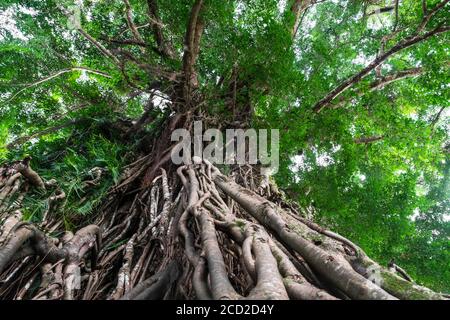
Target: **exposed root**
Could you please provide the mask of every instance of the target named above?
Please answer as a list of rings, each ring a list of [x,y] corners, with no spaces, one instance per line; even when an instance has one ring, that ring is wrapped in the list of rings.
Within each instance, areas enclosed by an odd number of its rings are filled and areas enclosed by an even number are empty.
[[[0,297],[7,299],[162,299],[175,298],[194,299],[309,299],[334,300],[342,298],[361,299],[382,299],[445,298],[440,295],[400,277],[369,259],[361,249],[348,240],[301,217],[280,199],[271,188],[262,188],[251,167],[244,169],[237,167],[233,180],[223,175],[208,161],[180,167],[176,170],[161,170],[148,187],[131,191],[134,184],[140,184],[139,174],[133,176],[114,191],[122,190],[121,198],[111,194],[100,209],[94,224],[86,226],[74,233],[67,232],[58,240],[49,234],[60,229],[61,225],[53,214],[66,195],[54,181],[40,182],[24,171],[18,171],[18,164],[3,170],[0,182],[0,204],[4,208],[0,234]],[[48,200],[48,207],[39,226],[22,221],[22,212],[7,202],[12,195],[26,194],[28,183],[37,188],[57,188]],[[86,181],[85,185],[96,185],[102,176],[100,168],[94,168],[92,172],[93,180]],[[142,172],[143,160],[128,168],[133,172]],[[379,277],[376,282],[370,270],[377,270]],[[276,202],[267,201],[269,192]],[[249,188],[244,188],[235,181],[239,181]]]

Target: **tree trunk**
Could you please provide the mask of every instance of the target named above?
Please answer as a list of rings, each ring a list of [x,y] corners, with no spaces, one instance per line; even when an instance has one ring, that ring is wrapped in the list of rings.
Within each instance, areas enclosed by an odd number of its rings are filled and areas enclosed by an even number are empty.
[[[219,299],[443,299],[441,295],[407,280],[393,268],[388,269],[371,260],[359,247],[347,239],[321,227],[301,215],[301,209],[295,208],[269,186],[257,182],[263,180],[256,165],[245,170],[234,165],[229,176],[224,175],[208,161],[176,167],[170,161],[169,132],[176,127],[185,127],[186,116],[174,116],[149,154],[138,156],[134,162],[128,165],[121,178],[95,213],[93,223],[83,226],[74,234],[67,232],[57,239],[51,236],[63,230],[60,218],[53,209],[64,199],[64,191],[57,191],[57,180],[45,181],[30,167],[29,159],[0,167],[0,299]],[[22,221],[21,203],[24,198],[29,196],[34,187],[49,193],[49,210],[38,225]],[[96,179],[102,179],[100,170]]]

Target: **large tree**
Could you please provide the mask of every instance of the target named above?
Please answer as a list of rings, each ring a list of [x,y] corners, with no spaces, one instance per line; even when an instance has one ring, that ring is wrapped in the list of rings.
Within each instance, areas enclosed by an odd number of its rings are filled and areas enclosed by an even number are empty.
[[[0,6],[0,161],[0,298],[5,299],[158,299],[166,298],[209,299],[444,299],[449,288],[448,191],[448,124],[446,120],[448,97],[448,0],[344,0],[230,1],[208,0],[23,1],[3,0]],[[204,128],[280,128],[280,171],[272,177],[262,165],[216,165],[201,159],[176,167],[170,157],[177,143],[170,141],[174,129],[193,130],[194,121],[202,119]],[[418,284],[416,280],[433,287],[434,291]],[[414,277],[403,269],[407,264]]]

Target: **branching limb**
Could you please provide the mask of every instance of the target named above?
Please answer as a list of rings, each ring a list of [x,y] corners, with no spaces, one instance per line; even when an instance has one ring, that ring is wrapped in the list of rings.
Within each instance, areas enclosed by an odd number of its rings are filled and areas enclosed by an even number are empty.
[[[422,34],[422,32],[427,25],[433,15],[434,16],[449,0],[445,0],[440,3],[431,11],[424,18],[419,26],[416,30],[413,35],[407,37],[399,41],[390,49],[380,55],[362,70],[344,81],[336,87],[323,98],[316,103],[313,107],[313,111],[317,113],[321,111],[325,107],[326,107],[338,96],[360,81],[376,68],[390,57],[399,52],[439,34],[444,33],[450,30],[450,27],[442,24],[439,25],[433,29]]]
[[[132,13],[132,9],[130,4],[128,0],[123,0],[125,4],[126,10],[126,17],[128,26],[132,33],[134,37],[137,42],[145,45],[145,41],[144,40],[139,33],[139,32],[133,20]]]
[[[105,56],[112,60],[116,66],[120,66],[122,64],[121,63],[117,57],[109,50],[94,38],[87,32],[81,27],[77,29],[79,33],[83,36],[92,44]]]
[[[104,72],[97,70],[92,69],[85,67],[78,66],[76,67],[72,67],[60,70],[44,78],[32,83],[28,84],[25,85],[22,89],[18,91],[5,101],[3,102],[6,103],[11,101],[15,98],[22,93],[30,88],[34,87],[49,81],[62,75],[70,72],[77,71],[84,71],[90,73],[96,74],[107,78],[111,78],[112,77],[108,74]]]
[[[186,103],[189,104],[192,88],[197,87],[197,77],[195,69],[195,64],[198,56],[201,36],[202,36],[204,25],[200,17],[200,13],[203,6],[203,0],[196,0],[191,10],[190,16],[185,37],[185,48],[183,56],[183,75],[184,79],[183,92],[183,97]]]
[[[304,13],[310,5],[314,4],[317,0],[294,0],[292,5],[290,9],[291,12],[294,16],[294,22],[290,31],[293,39],[296,35],[300,26],[301,18]]]
[[[445,105],[441,107],[438,112],[434,118],[431,123],[432,133],[433,135],[436,125],[438,122],[443,112],[446,108],[447,106]]]
[[[148,8],[148,13],[149,17],[153,30],[154,37],[158,47],[158,52],[164,57],[174,59],[175,55],[172,47],[165,38],[162,28],[163,26],[159,18],[158,13],[158,9],[157,0],[147,0]]]
[[[70,120],[59,125],[48,128],[32,134],[31,135],[18,138],[10,143],[6,146],[7,149],[11,149],[18,145],[20,145],[32,139],[34,139],[43,136],[74,125],[86,120],[87,119],[81,118],[83,119],[76,119]]]
[[[389,74],[385,76],[381,76],[377,79],[368,85],[369,91],[361,89],[356,90],[356,96],[361,97],[367,92],[371,92],[382,89],[386,86],[397,81],[405,79],[412,78],[420,76],[424,74],[426,70],[421,67],[417,67],[419,68],[414,68],[402,70],[394,73]],[[329,108],[335,109],[339,108],[343,106],[347,103],[348,97],[341,96],[336,103],[330,104]]]

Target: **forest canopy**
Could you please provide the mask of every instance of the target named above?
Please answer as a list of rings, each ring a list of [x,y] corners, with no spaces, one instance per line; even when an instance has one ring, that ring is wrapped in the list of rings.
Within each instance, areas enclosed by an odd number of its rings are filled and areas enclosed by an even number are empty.
[[[195,0],[29,0],[25,1],[1,0],[0,5],[0,163],[4,164],[30,159],[31,166],[44,181],[57,179],[65,199],[55,214],[62,223],[52,231],[75,231],[98,218],[113,189],[122,183],[128,165],[144,155],[163,150],[154,147],[175,115],[182,113],[192,120],[208,120],[208,126],[224,130],[232,127],[280,130],[280,169],[270,180],[280,194],[298,207],[303,216],[350,239],[381,265],[387,266],[394,261],[418,283],[438,292],[450,292],[450,236],[449,45],[449,5],[447,0],[247,0],[243,1]],[[41,200],[50,195],[48,189],[24,198],[20,206],[24,221],[39,223],[48,210],[49,203]],[[124,237],[114,245],[124,245],[130,237]],[[225,166],[220,168],[225,175],[233,170]],[[157,175],[149,172],[142,181]],[[96,183],[85,184],[87,178]]]

